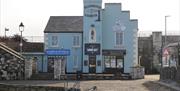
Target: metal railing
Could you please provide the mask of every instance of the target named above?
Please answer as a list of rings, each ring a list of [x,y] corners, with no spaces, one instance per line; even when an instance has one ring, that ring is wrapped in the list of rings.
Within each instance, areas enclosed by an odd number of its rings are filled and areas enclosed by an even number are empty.
[[[44,42],[44,36],[24,36],[26,40],[27,38],[27,42]]]
[[[0,48],[13,55],[22,60],[24,60],[23,56],[19,53],[8,47],[2,43],[0,43]]]

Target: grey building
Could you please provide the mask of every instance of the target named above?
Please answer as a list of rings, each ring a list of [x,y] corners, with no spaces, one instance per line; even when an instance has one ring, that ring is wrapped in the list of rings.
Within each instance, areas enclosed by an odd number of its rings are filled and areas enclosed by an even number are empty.
[[[138,37],[138,52],[141,66],[144,66],[145,68],[145,72],[148,73],[154,73],[159,72],[160,66],[161,68],[162,52],[162,47],[166,46],[165,45],[164,42],[165,36],[161,34],[163,33],[161,32],[151,32],[153,33],[149,36],[145,37]],[[175,43],[180,41],[180,36],[176,35],[167,35],[166,38],[167,38],[166,41],[167,45],[171,43]]]

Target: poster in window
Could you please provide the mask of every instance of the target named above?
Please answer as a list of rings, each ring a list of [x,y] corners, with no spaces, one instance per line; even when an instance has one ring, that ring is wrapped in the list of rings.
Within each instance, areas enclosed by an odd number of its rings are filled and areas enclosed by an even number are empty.
[[[111,59],[111,68],[116,68],[116,60],[115,59]]]

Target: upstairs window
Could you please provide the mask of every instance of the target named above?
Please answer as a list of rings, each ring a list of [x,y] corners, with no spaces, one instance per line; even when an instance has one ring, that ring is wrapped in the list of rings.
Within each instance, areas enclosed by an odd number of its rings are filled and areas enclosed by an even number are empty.
[[[74,36],[73,37],[73,46],[76,47],[80,47],[80,36],[78,35]]]
[[[115,35],[115,42],[116,46],[120,46],[123,45],[123,32],[116,32]]]
[[[58,46],[58,36],[52,36],[52,38],[51,45],[54,46]]]
[[[89,42],[94,43],[96,42],[96,31],[94,26],[92,26],[89,33]]]
[[[91,40],[92,40],[96,39],[94,38],[95,36],[93,35],[95,35],[93,30],[92,32],[91,30]]]

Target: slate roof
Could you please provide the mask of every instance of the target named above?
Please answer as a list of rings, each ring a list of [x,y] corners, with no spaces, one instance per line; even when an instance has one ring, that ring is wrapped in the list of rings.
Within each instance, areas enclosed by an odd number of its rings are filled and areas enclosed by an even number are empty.
[[[55,33],[62,32],[60,33],[65,32],[65,33],[68,32],[66,33],[71,32],[83,32],[83,16],[51,16],[44,31],[44,33]]]

